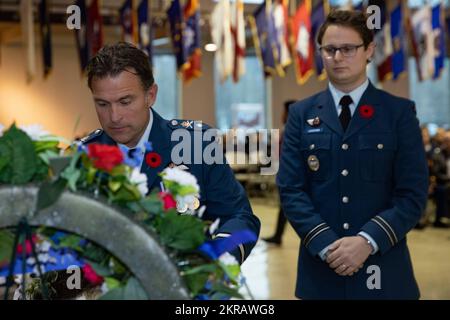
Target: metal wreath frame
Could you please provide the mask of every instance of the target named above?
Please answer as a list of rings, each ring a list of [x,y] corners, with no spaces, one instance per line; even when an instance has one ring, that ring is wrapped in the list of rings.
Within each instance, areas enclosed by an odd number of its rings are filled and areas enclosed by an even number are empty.
[[[26,217],[30,226],[46,226],[77,234],[98,244],[110,252],[125,264],[140,282],[149,298],[157,300],[166,299],[190,299],[189,293],[177,268],[165,250],[158,241],[156,236],[131,219],[127,213],[102,201],[83,194],[64,191],[56,203],[36,214],[35,210],[38,188],[35,184],[24,186],[0,186],[0,228],[17,226],[22,217]]]

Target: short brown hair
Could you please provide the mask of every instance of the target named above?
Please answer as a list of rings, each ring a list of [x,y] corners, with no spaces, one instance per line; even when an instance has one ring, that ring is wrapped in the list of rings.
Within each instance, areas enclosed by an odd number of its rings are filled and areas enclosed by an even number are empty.
[[[352,29],[359,33],[363,41],[366,50],[369,45],[374,39],[374,35],[373,31],[368,28],[367,23],[367,18],[366,14],[361,11],[336,10],[332,10],[320,28],[318,34],[317,41],[320,46],[322,43],[322,39],[327,29],[331,25],[337,25],[351,28]]]
[[[87,67],[88,79],[88,86],[92,91],[92,79],[95,77],[102,78],[108,76],[116,76],[124,71],[131,71],[128,69],[134,69],[135,74],[140,78],[144,90],[148,90],[154,83],[154,79],[148,56],[142,51],[136,47],[126,42],[120,42],[110,45],[105,45],[89,62]]]

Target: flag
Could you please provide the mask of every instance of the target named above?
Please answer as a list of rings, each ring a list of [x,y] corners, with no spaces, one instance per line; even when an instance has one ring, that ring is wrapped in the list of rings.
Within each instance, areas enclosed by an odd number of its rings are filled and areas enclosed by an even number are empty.
[[[186,53],[184,44],[183,33],[183,15],[180,4],[179,0],[173,0],[167,12],[169,22],[170,26],[172,43],[174,52],[176,56],[177,66],[178,71],[182,72],[186,65]]]
[[[145,53],[146,53],[149,58],[149,62],[152,67],[152,63],[153,51],[152,47],[153,33],[153,29],[151,23],[149,19],[148,4],[148,0],[142,0],[138,7],[138,40],[139,48]]]
[[[412,49],[416,62],[419,81],[422,81],[431,78],[434,74],[435,64],[434,57],[434,40],[432,28],[431,15],[432,15],[431,8],[427,4],[412,14],[410,24],[410,37],[412,44]]]
[[[405,63],[406,63],[405,56],[405,46],[403,41],[405,33],[403,27],[402,10],[402,6],[400,2],[397,7],[391,12],[391,19],[390,17],[391,25],[391,35],[393,51],[392,58],[392,67],[393,79],[395,80],[406,70]]]
[[[312,10],[311,19],[311,35],[313,43],[313,48],[315,65],[316,73],[318,76],[319,80],[323,80],[327,77],[326,73],[324,69],[322,58],[319,51],[317,40],[317,35],[319,31],[320,27],[325,21],[326,16],[329,11],[329,5],[327,0],[323,0],[318,3]]]
[[[380,29],[375,29],[374,41],[376,46],[375,51],[373,57],[373,61],[377,69],[378,81],[382,82],[391,78],[392,78],[392,57],[393,51],[391,35],[390,23],[387,19],[387,10],[386,5],[384,0],[370,0],[368,5],[377,5],[380,9],[381,18],[381,22]]]
[[[100,49],[103,45],[102,17],[101,16],[99,7],[98,0],[93,0],[88,8],[87,17],[87,34],[88,54],[90,60],[95,55]]]
[[[440,77],[441,73],[444,68],[444,64],[446,52],[445,39],[445,32],[443,20],[443,10],[442,5],[443,4],[439,3],[432,8],[432,34],[434,39],[433,44],[434,42],[434,70],[433,79],[436,79]]]
[[[245,28],[244,9],[244,5],[242,0],[236,0],[233,4],[231,10],[231,26],[233,57],[233,81],[238,82],[241,76],[245,75],[245,55],[246,41]]]
[[[39,11],[40,31],[42,47],[43,62],[44,78],[46,78],[50,72],[52,67],[52,58],[51,35],[50,20],[47,3],[47,0],[41,0],[39,3]]]
[[[270,0],[266,1],[260,5],[249,19],[252,29],[256,52],[259,58],[262,63],[264,72],[266,77],[276,74],[278,71],[278,52],[275,29],[271,12]]]
[[[137,17],[136,12],[134,9],[134,0],[125,0],[125,1],[119,11],[120,22],[122,30],[122,40],[129,43],[136,45],[138,42]]]
[[[84,72],[90,59],[89,54],[89,48],[87,40],[87,16],[86,5],[85,0],[76,0],[76,4],[80,9],[80,29],[75,29],[75,35],[77,47],[81,70],[82,74]]]
[[[310,18],[312,5],[311,0],[305,0],[298,8],[294,16],[291,21],[291,41],[294,54],[294,58],[297,81],[300,85],[304,84],[314,72],[313,68],[314,60],[314,41],[311,35],[311,22]]]
[[[193,79],[201,76],[201,39],[200,24],[199,0],[188,0],[184,9],[184,14],[185,28],[183,32],[183,38],[186,55],[187,64],[184,70],[184,81],[188,82]]]
[[[33,8],[33,0],[21,0],[20,6],[21,18],[21,25],[23,37],[23,40],[26,46],[27,68],[26,73],[27,83],[30,83],[33,79],[36,73],[36,62],[34,29]]]
[[[291,64],[292,62],[288,44],[288,0],[275,0],[272,6],[272,14],[274,23],[276,42],[276,46],[278,50],[278,60],[277,62],[280,67],[278,71],[281,76],[285,75],[284,68]]]
[[[232,40],[230,20],[230,0],[220,0],[215,6],[210,17],[211,33],[212,42],[217,46],[215,55],[216,69],[218,71],[221,82],[225,81],[229,75],[233,73],[233,55]]]

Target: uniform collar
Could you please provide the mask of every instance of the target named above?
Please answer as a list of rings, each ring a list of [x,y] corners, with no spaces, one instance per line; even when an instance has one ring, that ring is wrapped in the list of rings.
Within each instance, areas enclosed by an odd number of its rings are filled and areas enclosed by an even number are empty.
[[[330,82],[329,83],[329,89],[331,93],[337,113],[339,116],[341,110],[341,106],[339,104],[340,101],[343,96],[348,95],[352,98],[353,103],[349,106],[350,108],[352,116],[353,115],[364,93],[367,89],[369,85],[369,81],[367,78],[366,81],[361,85],[355,89],[348,93],[343,92],[339,90]]]

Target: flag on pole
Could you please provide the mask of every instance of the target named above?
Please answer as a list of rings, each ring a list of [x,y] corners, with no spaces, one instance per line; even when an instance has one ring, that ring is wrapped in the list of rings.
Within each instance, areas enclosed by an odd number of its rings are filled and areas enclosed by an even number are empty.
[[[184,70],[184,81],[188,82],[195,78],[201,77],[201,44],[200,19],[200,6],[198,0],[188,0],[184,9],[184,18],[185,24],[183,44],[185,48],[187,64]]]
[[[445,39],[445,33],[443,17],[443,7],[441,2],[432,8],[432,34],[434,38],[434,60],[434,70],[433,79],[436,79],[440,77],[441,73],[444,68],[444,64],[446,52]]]
[[[50,18],[48,9],[47,0],[41,0],[39,3],[39,11],[40,31],[42,47],[43,64],[44,78],[48,76],[51,70],[52,66],[52,56],[51,35]]]
[[[183,15],[180,4],[179,0],[173,0],[167,12],[169,22],[170,26],[172,43],[174,52],[175,52],[177,64],[177,68],[179,72],[182,72],[186,65],[186,53],[184,44],[183,31]]]
[[[27,64],[26,75],[27,83],[30,83],[33,79],[36,73],[36,64],[35,43],[34,30],[33,7],[33,0],[21,0],[20,6],[21,18],[21,25],[23,38],[26,48],[26,58]]]
[[[138,42],[137,17],[133,0],[125,0],[122,6],[119,10],[120,22],[122,30],[122,41],[130,43],[135,45],[139,43]]]
[[[384,0],[370,0],[368,5],[375,5],[380,8],[381,20],[381,29],[375,29],[374,41],[376,46],[375,51],[373,57],[373,61],[377,69],[378,81],[382,82],[392,78],[392,57],[393,51],[391,33],[390,22],[387,18],[387,9],[386,4]]]
[[[149,62],[151,66],[153,65],[152,60],[153,52],[152,47],[153,33],[153,29],[149,17],[149,13],[148,0],[142,0],[138,7],[138,40],[139,48],[145,53],[146,53],[149,58]]]
[[[86,5],[85,0],[77,0],[75,4],[80,8],[80,29],[75,29],[75,37],[80,64],[81,72],[84,73],[90,58],[89,55],[89,48],[87,40],[87,16]]]
[[[434,74],[435,65],[434,56],[434,40],[431,17],[432,14],[431,9],[428,5],[426,5],[413,13],[411,17],[410,28],[413,55],[415,57],[419,81],[422,81],[431,78]]]
[[[278,60],[278,53],[279,51],[277,47],[276,36],[274,25],[271,12],[270,0],[260,5],[249,19],[252,29],[253,37],[255,45],[255,49],[259,58],[262,63],[265,76],[268,77],[277,74],[279,66],[277,62]]]
[[[297,82],[301,85],[305,83],[314,72],[313,68],[314,60],[314,41],[311,35],[311,22],[310,18],[312,5],[311,0],[305,0],[298,8],[294,16],[291,21],[291,43],[293,48],[296,74]]]
[[[100,49],[103,45],[102,17],[101,17],[98,0],[93,0],[88,8],[87,21],[87,40],[89,51],[89,59],[95,56]]]
[[[393,51],[392,58],[392,67],[393,79],[397,80],[400,75],[406,70],[405,49],[404,41],[405,35],[403,24],[402,3],[401,5],[401,1],[396,8],[391,12],[391,19],[390,17],[391,25],[391,35]]]
[[[215,6],[210,17],[211,33],[212,42],[216,45],[215,61],[217,70],[219,74],[219,78],[221,82],[224,82],[233,71],[234,60],[233,55],[232,40],[230,20],[230,0],[220,0]]]
[[[329,10],[329,4],[327,0],[322,0],[312,9],[311,20],[311,35],[313,43],[313,47],[315,66],[316,72],[319,80],[324,80],[327,76],[323,64],[322,58],[319,51],[317,40],[317,35],[321,25],[325,22],[325,19],[328,14]]]
[[[233,81],[238,82],[241,76],[245,75],[245,57],[246,41],[245,28],[244,9],[244,5],[242,0],[237,0],[232,4],[231,11],[231,30],[232,38],[233,46],[232,44],[233,56]]]
[[[284,68],[292,63],[291,56],[289,51],[288,38],[288,0],[275,0],[272,6],[272,12],[275,30],[276,46],[278,50],[278,60],[277,62],[280,68],[279,67],[278,71],[281,77],[285,75]]]

